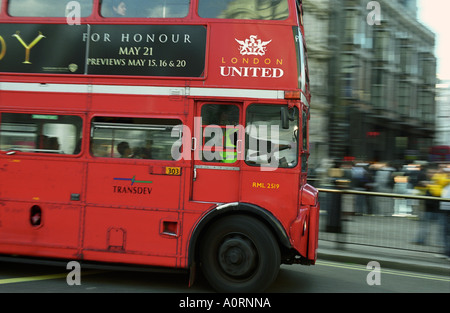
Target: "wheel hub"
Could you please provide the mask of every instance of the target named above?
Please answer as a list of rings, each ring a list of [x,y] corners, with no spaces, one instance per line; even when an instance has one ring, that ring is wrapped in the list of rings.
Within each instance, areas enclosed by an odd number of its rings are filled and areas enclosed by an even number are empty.
[[[234,237],[225,239],[219,249],[219,263],[224,272],[229,275],[237,277],[248,276],[252,273],[256,265],[257,261],[257,254],[251,241],[247,239],[239,237]]]

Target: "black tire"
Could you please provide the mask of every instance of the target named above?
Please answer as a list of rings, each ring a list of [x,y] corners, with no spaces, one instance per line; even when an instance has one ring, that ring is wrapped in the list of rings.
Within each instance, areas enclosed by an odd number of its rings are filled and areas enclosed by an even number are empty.
[[[278,275],[281,260],[279,245],[270,230],[261,222],[251,217],[237,215],[224,217],[212,225],[204,236],[200,248],[200,258],[203,274],[213,288],[219,292],[261,292],[271,285]]]

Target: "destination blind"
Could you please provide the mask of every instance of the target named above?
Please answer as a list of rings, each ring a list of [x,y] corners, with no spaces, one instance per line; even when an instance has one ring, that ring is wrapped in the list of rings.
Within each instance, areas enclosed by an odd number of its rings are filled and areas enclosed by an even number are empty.
[[[0,24],[0,72],[22,73],[67,74],[113,75],[153,76],[160,77],[204,77],[206,42],[206,30],[205,26],[189,25],[67,25],[45,24]]]

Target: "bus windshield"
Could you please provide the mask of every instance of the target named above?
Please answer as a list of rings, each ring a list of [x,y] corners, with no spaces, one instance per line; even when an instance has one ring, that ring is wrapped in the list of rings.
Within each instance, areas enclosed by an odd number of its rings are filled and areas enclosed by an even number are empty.
[[[246,132],[246,162],[248,165],[277,167],[286,168],[295,167],[298,162],[298,136],[299,112],[297,108],[291,109],[289,123],[288,127],[283,127],[281,120],[281,106],[277,105],[266,105],[254,104],[249,107],[247,111]]]
[[[198,12],[200,17],[207,18],[238,19],[263,20],[283,20],[287,18],[289,14],[288,5],[288,0],[199,0]]]

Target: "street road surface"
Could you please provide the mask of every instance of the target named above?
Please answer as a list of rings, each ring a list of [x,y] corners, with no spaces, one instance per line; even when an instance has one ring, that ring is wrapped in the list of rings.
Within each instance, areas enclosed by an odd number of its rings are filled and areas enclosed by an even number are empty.
[[[198,279],[192,287],[188,287],[188,277],[187,273],[145,271],[136,269],[132,271],[113,268],[84,268],[82,263],[78,284],[74,284],[74,276],[70,276],[71,271],[66,269],[67,263],[54,263],[50,264],[37,260],[33,260],[25,262],[21,259],[16,260],[0,257],[0,293],[150,293],[177,293],[184,294],[201,293],[212,293],[213,291],[202,278]],[[278,278],[267,293],[450,293],[450,275],[443,276],[383,268],[383,264],[380,264],[380,271],[376,272],[373,268],[367,269],[365,265],[341,263],[322,260],[318,260],[316,266],[288,265],[282,265]]]

